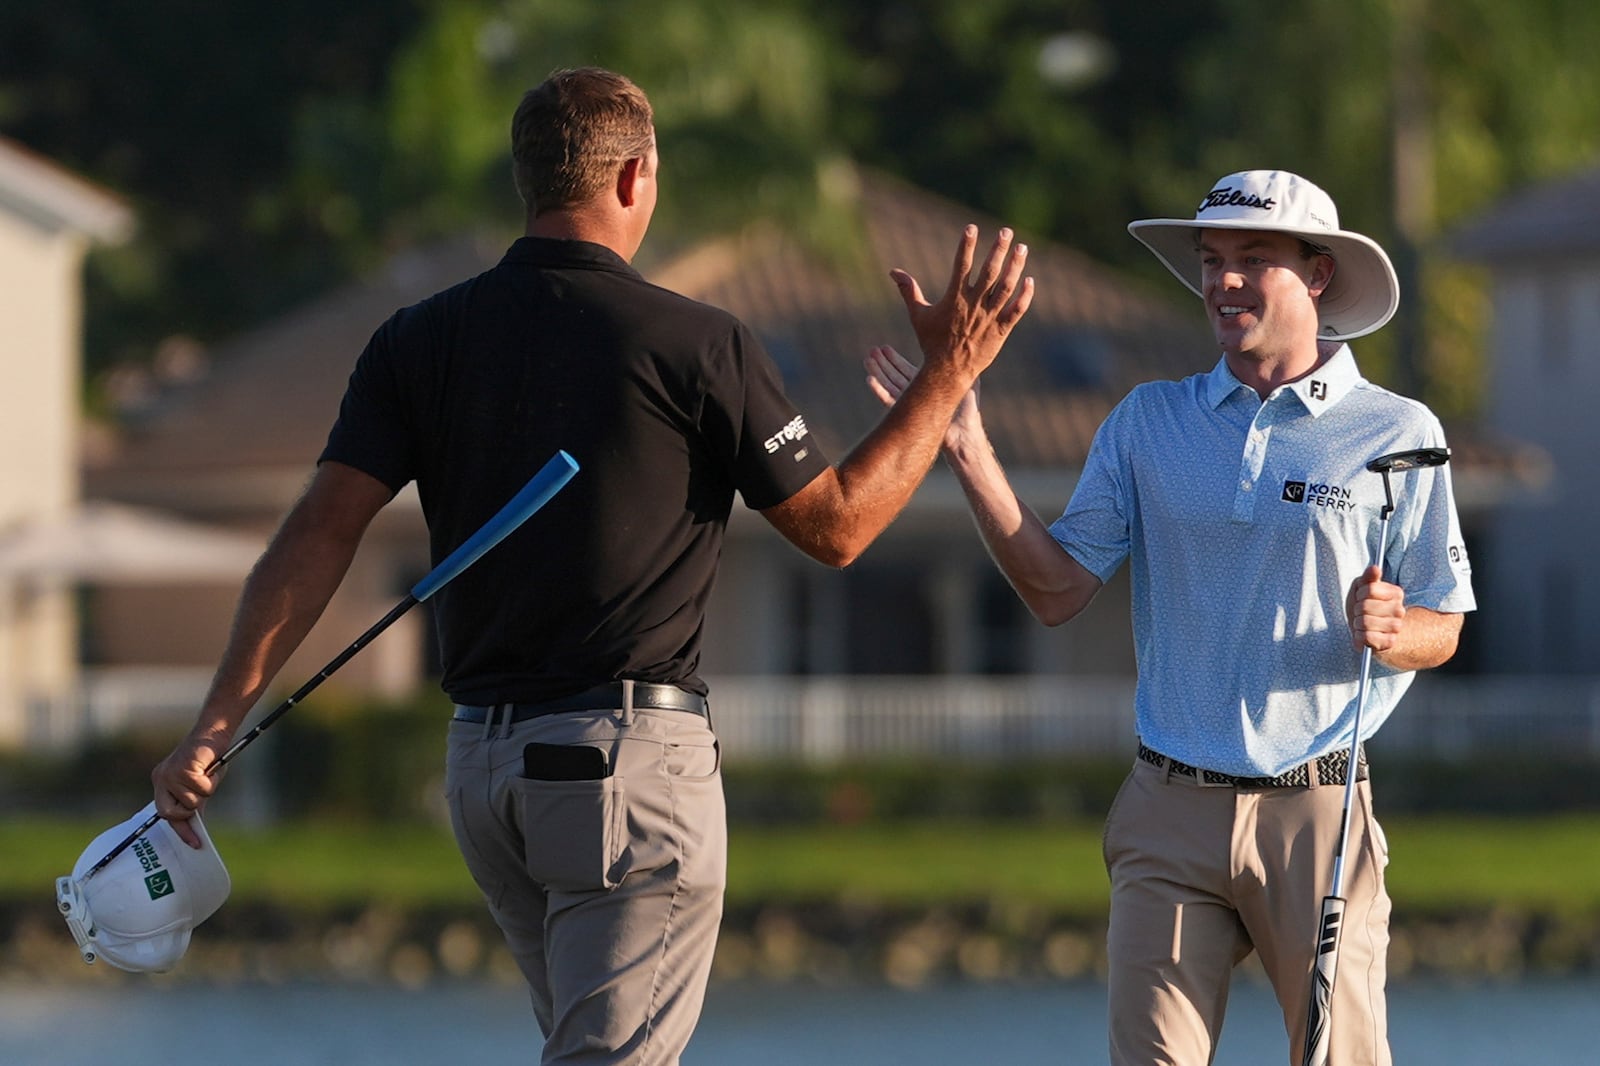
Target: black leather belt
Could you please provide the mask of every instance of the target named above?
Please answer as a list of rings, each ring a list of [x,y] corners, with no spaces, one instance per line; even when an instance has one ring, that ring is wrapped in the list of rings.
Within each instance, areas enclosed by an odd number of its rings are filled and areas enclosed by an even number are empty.
[[[1346,785],[1349,757],[1349,750],[1342,748],[1274,777],[1243,777],[1200,769],[1166,756],[1140,743],[1137,758],[1163,770],[1170,766],[1170,773],[1195,778],[1199,785],[1247,788],[1271,788],[1310,787],[1310,765],[1315,764],[1318,785]],[[1363,747],[1359,754],[1355,781],[1368,779],[1368,767]]]
[[[487,706],[456,705],[452,721],[483,724],[493,712],[497,721],[509,705],[509,721],[514,723],[554,714],[594,710],[618,710],[624,707],[623,683],[616,682],[542,702]],[[659,709],[685,711],[709,718],[705,697],[667,684],[636,682],[632,685],[632,706],[636,709]]]

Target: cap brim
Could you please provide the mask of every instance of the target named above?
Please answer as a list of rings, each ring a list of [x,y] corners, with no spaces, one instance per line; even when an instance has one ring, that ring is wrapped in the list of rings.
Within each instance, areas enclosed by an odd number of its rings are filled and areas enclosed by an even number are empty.
[[[1129,223],[1128,231],[1145,245],[1187,288],[1203,298],[1200,260],[1195,247],[1194,232],[1200,229],[1252,230],[1286,233],[1327,249],[1337,263],[1333,280],[1318,300],[1320,340],[1350,340],[1376,331],[1391,319],[1399,306],[1399,282],[1391,262],[1381,247],[1363,235],[1347,231],[1296,232],[1279,226],[1252,224],[1235,220],[1209,222],[1192,219],[1149,219]]]

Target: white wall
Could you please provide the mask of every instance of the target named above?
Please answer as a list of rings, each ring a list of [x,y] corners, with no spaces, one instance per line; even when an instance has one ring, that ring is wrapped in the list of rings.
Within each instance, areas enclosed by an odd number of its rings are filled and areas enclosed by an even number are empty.
[[[1492,376],[1487,418],[1494,429],[1545,448],[1555,465],[1549,488],[1540,498],[1504,507],[1486,525],[1487,541],[1473,566],[1481,613],[1468,624],[1481,628],[1485,669],[1502,673],[1588,673],[1600,668],[1600,569],[1595,566],[1595,547],[1600,538],[1600,304],[1600,258],[1590,257],[1495,265],[1494,327],[1491,343]]]
[[[78,459],[76,444],[79,380],[81,303],[78,280],[85,247],[83,239],[71,233],[47,232],[4,211],[0,216],[0,387],[4,416],[0,421],[0,520],[68,506],[77,499]]]
[[[23,518],[59,514],[70,507],[78,497],[78,426],[81,302],[79,280],[86,241],[73,231],[49,230],[0,210],[0,405],[0,529]],[[62,692],[73,684],[76,670],[76,634],[71,588],[33,586],[27,589],[0,589],[0,746],[20,743],[27,730],[29,700]]]

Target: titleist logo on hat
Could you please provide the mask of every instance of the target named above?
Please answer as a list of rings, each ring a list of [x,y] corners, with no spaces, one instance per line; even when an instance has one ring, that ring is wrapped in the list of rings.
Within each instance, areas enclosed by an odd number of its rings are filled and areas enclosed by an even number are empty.
[[[1229,187],[1219,187],[1208,194],[1198,208],[1198,213],[1224,206],[1235,206],[1256,208],[1270,212],[1277,204],[1276,199],[1262,197],[1253,193],[1248,193]]]
[[[1229,176],[1216,185],[1201,201],[1195,216],[1197,221],[1220,217],[1242,222],[1254,219],[1286,229],[1311,229],[1333,231],[1337,229],[1337,215],[1327,194],[1312,184],[1286,172],[1253,171]]]

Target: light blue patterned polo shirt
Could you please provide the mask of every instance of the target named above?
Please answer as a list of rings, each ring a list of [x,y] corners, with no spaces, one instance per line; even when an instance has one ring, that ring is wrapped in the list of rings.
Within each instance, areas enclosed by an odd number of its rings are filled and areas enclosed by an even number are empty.
[[[1142,742],[1185,763],[1236,775],[1278,775],[1303,761],[1350,745],[1361,664],[1342,605],[1350,585],[1376,557],[1384,479],[1364,466],[1380,454],[1445,444],[1441,424],[1425,406],[1363,380],[1348,347],[1344,347],[1313,374],[1277,389],[1263,402],[1220,361],[1211,373],[1137,386],[1100,427],[1069,506],[1049,530],[1066,551],[1104,582],[1129,559],[1137,669],[1136,722]],[[1388,523],[1384,578],[1405,588],[1406,602],[1452,613],[1474,610],[1470,572],[1452,494],[1449,466],[1389,475],[1397,506]],[[1386,668],[1374,658],[1362,729],[1364,740],[1383,724],[1415,675]]]

